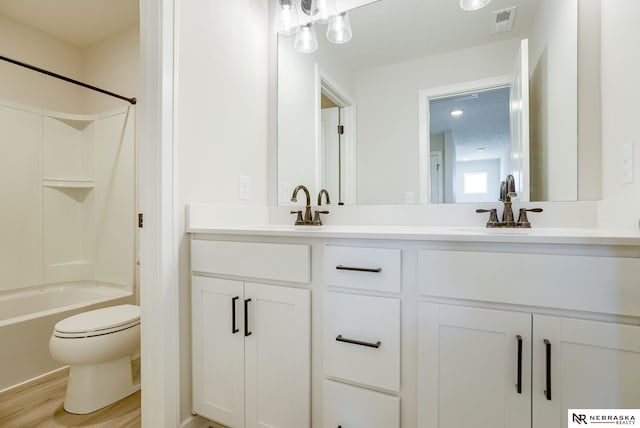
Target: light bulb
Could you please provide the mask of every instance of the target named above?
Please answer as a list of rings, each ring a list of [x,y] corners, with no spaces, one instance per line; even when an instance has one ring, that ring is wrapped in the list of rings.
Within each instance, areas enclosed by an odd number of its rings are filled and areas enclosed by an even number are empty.
[[[336,0],[316,0],[316,5],[315,14],[313,15],[313,19],[318,22],[325,24],[330,22],[330,21],[337,13]]]
[[[300,28],[298,21],[298,17],[294,0],[277,0],[277,2],[274,27],[278,33],[288,35],[295,34]]]
[[[480,9],[484,7],[489,4],[492,0],[460,0],[460,7],[464,10],[468,11],[472,11]]]
[[[329,41],[336,44],[340,44],[347,43],[352,37],[352,32],[347,12],[343,12],[333,18],[329,24],[327,31],[327,37]]]
[[[312,23],[309,23],[302,26],[299,31],[296,35],[294,43],[294,49],[299,52],[304,53],[311,53],[317,50],[318,44],[315,28],[314,28]]]

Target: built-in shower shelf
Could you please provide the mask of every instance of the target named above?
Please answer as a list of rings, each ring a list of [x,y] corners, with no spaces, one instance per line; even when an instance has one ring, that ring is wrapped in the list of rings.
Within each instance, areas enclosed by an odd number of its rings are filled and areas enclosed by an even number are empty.
[[[75,189],[94,189],[94,180],[90,179],[72,179],[50,178],[43,178],[43,186],[52,188]]]

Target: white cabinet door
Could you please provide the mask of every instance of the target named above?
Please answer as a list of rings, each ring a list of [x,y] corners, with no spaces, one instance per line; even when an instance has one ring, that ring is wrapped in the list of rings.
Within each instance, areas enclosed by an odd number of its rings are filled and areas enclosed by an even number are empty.
[[[533,428],[559,428],[567,426],[568,409],[640,408],[640,327],[611,323],[546,316],[534,315],[533,322]]]
[[[525,313],[491,310],[426,303],[421,303],[419,307],[418,398],[419,406],[419,428],[457,428],[471,421],[475,428],[529,428],[531,424],[531,336],[531,314]]]
[[[246,390],[246,428],[309,428],[310,409],[310,291],[305,289],[245,283],[245,298],[247,302],[247,336],[245,340]]]
[[[232,428],[240,428],[244,426],[244,361],[243,288],[242,282],[192,276],[192,293],[193,399],[193,408],[196,413]]]

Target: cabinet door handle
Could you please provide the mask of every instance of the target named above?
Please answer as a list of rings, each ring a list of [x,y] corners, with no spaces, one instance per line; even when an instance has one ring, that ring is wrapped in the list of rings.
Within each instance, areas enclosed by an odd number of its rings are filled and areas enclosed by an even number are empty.
[[[547,400],[551,401],[551,362],[551,343],[548,339],[544,339],[544,342],[546,350],[546,389],[544,392]]]
[[[232,334],[235,334],[239,332],[239,330],[236,325],[236,302],[239,298],[239,296],[236,296],[232,298]]]
[[[517,344],[518,349],[517,350],[517,383],[516,385],[517,393],[520,394],[522,393],[522,356],[523,340],[522,336],[518,335],[516,337],[518,343]]]
[[[376,348],[376,349],[380,347],[382,342],[378,341],[374,343],[355,340],[353,339],[343,338],[342,335],[338,335],[335,340],[341,342],[353,344],[361,346]]]
[[[244,300],[244,337],[249,336],[253,333],[249,330],[248,323],[248,303],[252,301],[251,300],[250,298]]]
[[[377,273],[381,272],[382,268],[378,267],[379,268],[370,268],[354,267],[339,265],[335,267],[338,270],[356,271],[361,272],[368,272]]]

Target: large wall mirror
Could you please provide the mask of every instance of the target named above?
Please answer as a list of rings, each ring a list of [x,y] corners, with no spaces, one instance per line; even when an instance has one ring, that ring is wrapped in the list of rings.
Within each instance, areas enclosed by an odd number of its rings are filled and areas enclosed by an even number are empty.
[[[319,47],[313,54],[302,54],[293,49],[294,36],[278,36],[278,205],[290,205],[291,191],[297,184],[305,184],[315,195],[322,188],[328,189],[333,203],[354,204],[398,204],[497,201],[500,183],[509,173],[515,176],[521,201],[575,201],[577,197],[577,75],[578,0],[494,0],[478,11],[463,11],[458,0],[378,0],[349,11],[353,37],[347,44],[332,44],[323,36],[328,26],[316,23]]]

